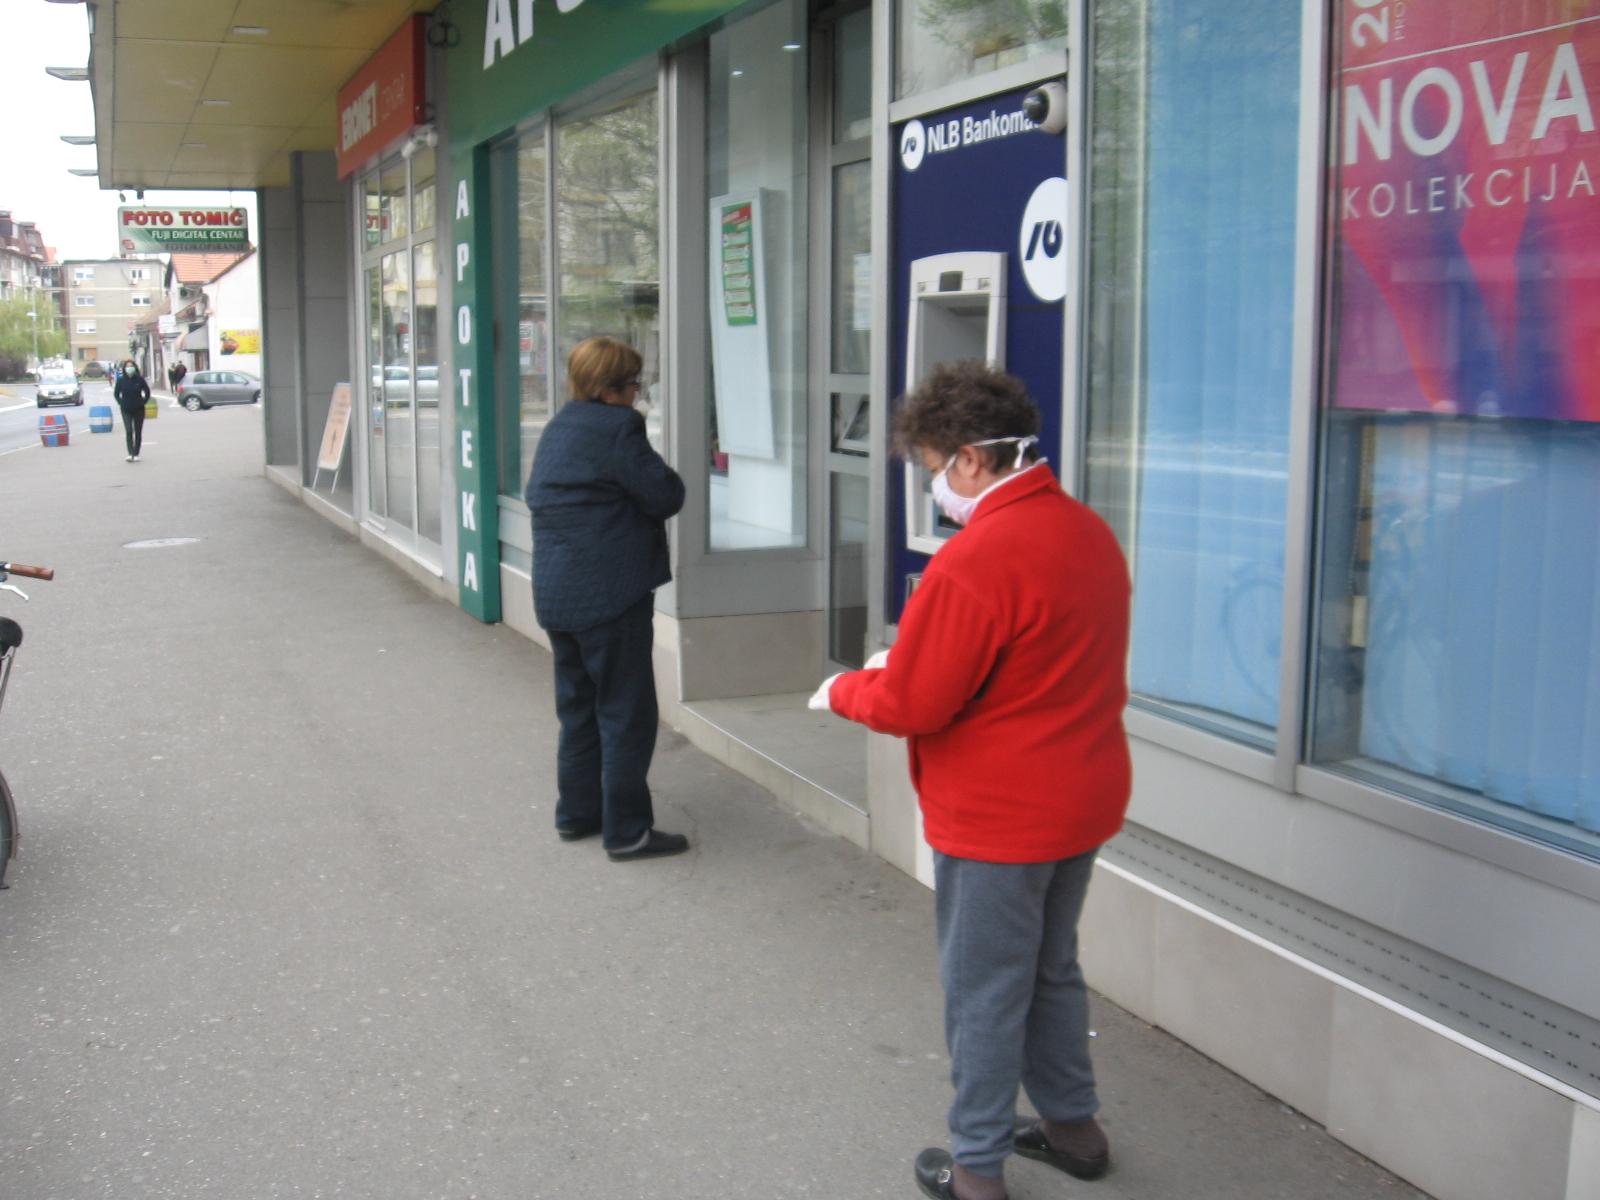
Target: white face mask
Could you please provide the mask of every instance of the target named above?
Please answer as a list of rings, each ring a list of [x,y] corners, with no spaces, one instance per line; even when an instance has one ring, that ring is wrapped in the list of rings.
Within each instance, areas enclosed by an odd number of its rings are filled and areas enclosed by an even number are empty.
[[[943,468],[932,480],[932,491],[935,502],[947,518],[959,525],[966,526],[978,504],[988,492],[1006,480],[999,481],[975,497],[964,497],[954,492],[947,479],[948,471],[957,458],[953,454]],[[1012,466],[1013,472],[1023,465],[1027,449],[1038,442],[1037,436],[1026,436],[997,438],[971,443],[973,447],[1013,442],[1018,442],[1017,454]]]

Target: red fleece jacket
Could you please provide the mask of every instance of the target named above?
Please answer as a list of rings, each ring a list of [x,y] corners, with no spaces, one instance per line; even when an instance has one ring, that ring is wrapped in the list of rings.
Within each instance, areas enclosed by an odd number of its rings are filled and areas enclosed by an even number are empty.
[[[969,523],[934,556],[906,607],[887,667],[848,673],[835,680],[829,696],[835,713],[881,732],[908,738],[912,781],[920,797],[927,841],[950,856],[997,862],[1042,862],[1071,857],[1100,846],[1120,828],[1131,791],[1131,763],[1123,724],[1131,590],[1126,564],[1113,533],[1093,510],[1064,494],[1049,468],[1040,464],[983,498]]]

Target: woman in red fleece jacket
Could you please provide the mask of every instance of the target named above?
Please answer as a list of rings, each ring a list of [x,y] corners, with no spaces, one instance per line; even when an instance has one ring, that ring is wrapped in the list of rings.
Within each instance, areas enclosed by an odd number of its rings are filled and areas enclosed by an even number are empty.
[[[935,499],[962,528],[933,558],[903,614],[896,643],[883,666],[837,675],[822,685],[812,705],[908,740],[911,774],[935,857],[938,931],[955,1099],[949,1115],[954,1155],[934,1147],[918,1156],[915,1175],[925,1195],[947,1200],[1004,1200],[1003,1161],[1013,1149],[1082,1178],[1096,1178],[1110,1165],[1089,1061],[1086,992],[1076,958],[1076,926],[1097,849],[1121,827],[1130,792],[1130,760],[1124,728],[1130,593],[1127,566],[1113,533],[1092,510],[1068,496],[1034,451],[1039,416],[1019,380],[976,361],[938,367],[904,402],[895,420],[897,445],[934,473]],[[1016,1127],[1018,1083],[1025,1087],[1042,1120]]]

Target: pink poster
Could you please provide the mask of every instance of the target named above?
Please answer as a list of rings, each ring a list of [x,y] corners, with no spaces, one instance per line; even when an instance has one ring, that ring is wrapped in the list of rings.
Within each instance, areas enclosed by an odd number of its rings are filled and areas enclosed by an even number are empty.
[[[1333,314],[1337,350],[1332,403],[1344,408],[1600,421],[1600,72],[1600,0],[1342,0],[1333,207],[1335,226]]]

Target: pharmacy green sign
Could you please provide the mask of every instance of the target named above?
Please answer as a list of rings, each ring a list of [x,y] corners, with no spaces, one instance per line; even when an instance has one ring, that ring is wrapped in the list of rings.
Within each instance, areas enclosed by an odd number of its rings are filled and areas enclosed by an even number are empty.
[[[451,140],[461,146],[480,143],[646,54],[654,52],[737,7],[742,0],[458,0],[448,8],[449,20],[460,30],[445,56]]]

